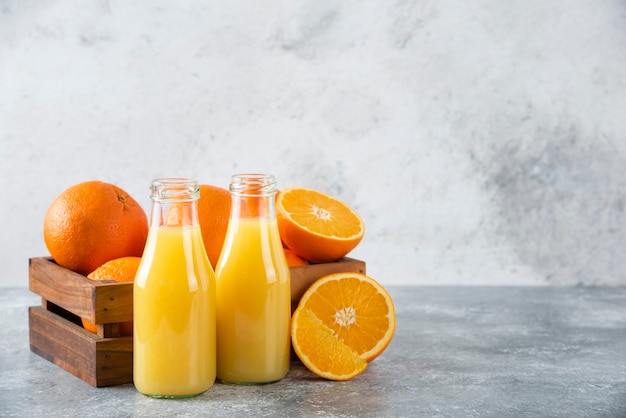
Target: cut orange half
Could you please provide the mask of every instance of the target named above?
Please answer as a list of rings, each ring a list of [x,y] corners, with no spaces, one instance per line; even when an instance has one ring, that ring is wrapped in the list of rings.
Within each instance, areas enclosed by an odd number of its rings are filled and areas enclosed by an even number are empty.
[[[296,324],[294,333],[292,325],[292,336],[298,343],[293,345],[294,350],[304,365],[318,376],[331,380],[343,381],[351,379],[364,371],[367,366],[367,362],[348,346],[334,335],[331,329],[325,325],[311,310],[306,308],[294,313],[292,324]]]
[[[395,332],[396,322],[394,304],[387,290],[371,277],[359,273],[347,272],[331,274],[316,281],[303,295],[292,317],[291,328],[292,345],[297,356],[307,368],[319,376],[333,380],[349,380],[364,371],[368,363],[372,361],[387,348]]]
[[[363,237],[365,228],[362,220],[359,215],[346,204],[322,192],[311,189],[299,187],[290,187],[279,192],[276,201],[277,220],[281,237],[286,247],[304,259],[312,262],[321,263],[334,261],[345,256],[357,246]]]

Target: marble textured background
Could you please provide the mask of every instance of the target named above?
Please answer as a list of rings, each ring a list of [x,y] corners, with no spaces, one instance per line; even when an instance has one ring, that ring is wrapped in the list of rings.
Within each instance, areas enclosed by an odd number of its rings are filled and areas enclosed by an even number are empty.
[[[618,0],[526,1],[385,1],[369,0],[229,1],[0,0],[0,178],[3,182],[0,243],[1,286],[27,286],[27,258],[47,254],[41,233],[46,206],[67,186],[94,178],[118,184],[149,209],[148,186],[153,177],[184,176],[227,187],[230,175],[239,172],[269,172],[277,175],[280,187],[295,185],[317,188],[344,200],[361,214],[368,228],[364,240],[351,255],[368,262],[368,273],[384,284],[626,285],[626,63],[626,2]]]

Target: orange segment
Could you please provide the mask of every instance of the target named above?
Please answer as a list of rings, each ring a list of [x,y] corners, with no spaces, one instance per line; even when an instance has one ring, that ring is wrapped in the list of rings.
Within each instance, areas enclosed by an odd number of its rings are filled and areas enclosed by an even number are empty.
[[[296,311],[293,317],[292,338],[299,342],[294,346],[294,350],[303,363],[318,376],[333,380],[348,380],[363,372],[367,366],[367,362],[354,351],[335,336],[330,328],[326,327],[318,317],[309,309],[304,308]]]
[[[306,260],[319,263],[334,261],[347,255],[361,240],[364,234],[364,223],[357,213],[344,203],[324,193],[310,189],[298,187],[291,187],[283,190],[279,193],[276,200],[277,218],[281,238],[286,246],[295,253]]]
[[[320,376],[335,380],[345,380],[345,376],[353,377],[365,369],[348,354],[353,353],[364,362],[369,363],[382,353],[390,343],[396,328],[395,309],[391,298],[386,289],[373,279],[360,273],[347,272],[331,274],[319,279],[304,293],[292,317],[292,344],[296,353],[302,362],[312,371]],[[346,363],[350,358],[353,375],[345,371]]]

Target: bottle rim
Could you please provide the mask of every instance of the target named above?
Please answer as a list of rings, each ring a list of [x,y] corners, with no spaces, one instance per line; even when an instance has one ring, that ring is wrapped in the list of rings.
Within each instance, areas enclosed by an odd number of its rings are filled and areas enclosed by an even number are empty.
[[[166,200],[189,201],[198,200],[200,191],[198,181],[187,178],[168,177],[166,178],[162,178],[154,179],[151,184],[151,199],[158,201]]]
[[[276,194],[277,190],[277,183],[274,175],[268,174],[236,174],[231,176],[231,182],[229,188],[231,194],[238,196],[248,196],[252,195],[257,196],[271,196]]]

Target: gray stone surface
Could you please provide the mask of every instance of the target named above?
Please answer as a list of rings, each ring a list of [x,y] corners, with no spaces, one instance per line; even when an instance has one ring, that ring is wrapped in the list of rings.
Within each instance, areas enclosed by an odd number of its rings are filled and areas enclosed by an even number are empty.
[[[295,360],[286,379],[270,386],[240,387],[217,384],[201,396],[186,400],[153,400],[138,394],[132,385],[103,388],[94,388],[28,350],[27,306],[39,304],[39,298],[24,288],[0,288],[0,416],[146,416],[150,417],[191,416],[293,416],[382,417],[386,416],[469,417],[626,417],[626,288],[540,287],[389,287],[397,307],[397,332],[390,346],[363,374],[348,382],[331,382],[316,377]]]

